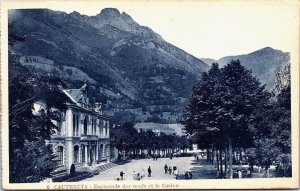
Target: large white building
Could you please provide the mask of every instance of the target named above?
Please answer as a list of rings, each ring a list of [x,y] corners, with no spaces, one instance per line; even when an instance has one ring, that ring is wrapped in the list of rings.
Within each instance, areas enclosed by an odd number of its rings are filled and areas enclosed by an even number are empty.
[[[94,166],[99,163],[105,162],[109,162],[114,155],[114,147],[110,147],[110,123],[109,118],[102,113],[101,104],[96,103],[92,106],[87,95],[87,86],[85,85],[78,89],[61,89],[69,99],[67,103],[67,110],[60,112],[61,120],[52,122],[58,127],[55,132],[51,137],[49,144],[52,144],[57,157],[58,162],[68,170],[69,170],[73,163],[76,167],[87,166]]]

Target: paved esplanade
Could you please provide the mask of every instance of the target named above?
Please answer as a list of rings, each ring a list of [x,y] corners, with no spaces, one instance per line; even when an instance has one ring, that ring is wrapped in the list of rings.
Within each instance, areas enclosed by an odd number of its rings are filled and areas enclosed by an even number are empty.
[[[122,170],[125,174],[124,175],[124,180],[133,180],[133,171],[141,173],[143,168],[145,172],[145,178],[142,179],[145,180],[150,180],[148,179],[154,180],[171,179],[175,179],[175,178],[174,174],[168,175],[170,174],[165,174],[164,168],[165,164],[166,164],[171,167],[176,166],[179,171],[180,174],[182,174],[186,171],[190,169],[191,169],[192,165],[191,164],[194,159],[194,157],[182,157],[176,158],[176,157],[171,160],[170,158],[160,158],[156,161],[155,162],[152,158],[150,159],[133,160],[130,162],[123,165],[119,165],[110,169],[100,173],[99,175],[95,175],[94,177],[82,180],[83,181],[87,181],[110,180],[118,180],[116,179],[120,177],[120,173]],[[151,167],[152,173],[152,177],[147,177],[148,173],[147,170],[150,165]]]

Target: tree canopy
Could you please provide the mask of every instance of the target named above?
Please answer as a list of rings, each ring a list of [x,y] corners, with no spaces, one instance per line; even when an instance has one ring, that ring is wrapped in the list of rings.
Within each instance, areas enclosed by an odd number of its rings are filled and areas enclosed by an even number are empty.
[[[50,176],[50,172],[56,168],[57,164],[53,159],[55,158],[52,151],[51,146],[46,144],[46,140],[50,140],[52,131],[56,127],[52,124],[51,119],[57,119],[49,109],[49,108],[54,107],[58,109],[63,109],[66,98],[58,88],[58,85],[62,85],[62,80],[49,76],[39,76],[33,71],[21,65],[20,61],[20,56],[9,52],[9,138],[9,181],[13,183],[28,182],[38,182]],[[37,116],[33,114],[33,105],[36,101],[40,101],[46,104],[48,109],[40,112]],[[20,42],[23,38],[10,35],[11,45],[15,43]]]
[[[190,147],[190,143],[188,141],[187,137],[183,136],[173,135],[168,135],[164,133],[157,134],[150,130],[138,132],[134,127],[133,123],[127,122],[120,126],[117,126],[111,130],[111,136],[115,141],[116,148],[121,152],[125,152],[126,155],[130,155],[130,153],[133,153],[133,157],[136,157],[138,155],[137,151],[141,151],[143,154],[146,149],[149,155],[153,155],[156,150],[164,151],[168,149],[173,151],[170,152],[175,152],[179,150],[179,149],[184,150]]]
[[[203,73],[201,80],[193,87],[193,93],[189,100],[184,112],[184,123],[186,131],[196,143],[200,144],[200,148],[208,148],[213,146],[218,149],[228,149],[229,155],[230,177],[232,177],[232,148],[248,148],[254,145],[255,141],[254,137],[256,136],[258,129],[264,129],[265,127],[261,126],[262,118],[256,113],[262,113],[270,108],[270,101],[271,95],[259,81],[252,75],[251,71],[242,66],[239,60],[233,60],[221,70],[215,62],[207,73]]]

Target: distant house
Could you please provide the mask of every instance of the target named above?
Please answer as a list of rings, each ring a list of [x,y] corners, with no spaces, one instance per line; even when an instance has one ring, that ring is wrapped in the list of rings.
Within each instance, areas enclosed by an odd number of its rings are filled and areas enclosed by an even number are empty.
[[[66,104],[67,108],[65,111],[60,111],[61,119],[62,120],[52,121],[57,127],[57,129],[53,134],[50,141],[47,143],[53,145],[54,153],[56,154],[58,163],[62,166],[64,166],[68,171],[73,163],[78,167],[83,166],[92,166],[102,162],[109,162],[114,157],[114,147],[111,147],[110,142],[110,122],[108,117],[103,114],[100,102],[90,105],[90,101],[87,95],[87,86],[85,85],[78,89],[65,89],[61,88],[61,91],[69,98]],[[42,105],[37,103],[33,108],[41,111]]]

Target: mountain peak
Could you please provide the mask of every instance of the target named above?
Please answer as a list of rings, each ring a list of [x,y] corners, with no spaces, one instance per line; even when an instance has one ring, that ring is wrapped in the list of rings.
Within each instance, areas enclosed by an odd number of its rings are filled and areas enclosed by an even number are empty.
[[[79,12],[75,11],[74,11],[69,14],[72,16],[78,17],[82,16]]]
[[[98,16],[109,17],[116,17],[120,16],[120,13],[118,9],[114,8],[105,8],[103,9],[102,9],[100,14],[96,15]]]
[[[267,47],[263,48],[257,51],[265,51],[266,52],[277,51],[277,50],[270,47]]]
[[[124,19],[131,19],[132,20],[131,16],[124,12],[121,13],[123,14],[121,14]]]
[[[99,29],[103,29],[104,26],[109,25],[114,27],[122,31],[130,32],[131,33],[137,35],[143,35],[143,38],[149,37],[153,38],[160,39],[162,38],[157,34],[153,32],[150,28],[139,25],[131,16],[124,12],[121,14],[119,10],[115,8],[104,8],[100,13],[95,16],[92,16],[86,19],[86,23],[87,22],[91,25]]]
[[[271,47],[268,46],[261,49],[262,50],[275,50]]]
[[[232,60],[240,59],[242,65],[251,70],[252,70],[252,74],[257,77],[264,84],[266,84],[266,89],[270,90],[274,87],[276,79],[275,78],[275,74],[279,71],[283,64],[291,62],[290,61],[290,57],[289,53],[276,49],[269,47],[265,47],[247,54],[232,56],[227,56],[215,61],[216,60],[210,59],[205,59],[201,58],[204,62],[209,63],[216,62],[222,67],[229,63]]]
[[[263,54],[268,55],[272,55],[276,54],[274,55],[281,54],[285,53],[280,50],[275,49],[270,47],[266,47],[261,49],[260,49],[249,54],[257,55],[257,54],[259,55]]]
[[[87,80],[94,83],[95,89],[91,93],[95,100],[101,100],[107,109],[105,114],[113,116],[116,121],[121,123],[129,120],[136,121],[151,121],[169,123],[175,123],[179,118],[179,114],[193,86],[201,76],[202,72],[207,71],[207,65],[193,56],[165,41],[157,34],[149,28],[140,25],[125,13],[120,12],[116,9],[105,9],[94,16],[82,15],[77,12],[62,15],[54,11],[44,15],[40,11],[34,10],[29,11],[21,10],[22,14],[14,20],[14,34],[20,36],[33,36],[17,46],[10,49],[21,55],[29,57],[33,55],[40,57],[41,62],[28,60],[28,65],[33,64],[40,74],[49,73],[63,78],[70,87],[77,87],[77,82]],[[44,59],[51,60],[53,64],[44,63]],[[157,115],[158,111],[164,115]]]

